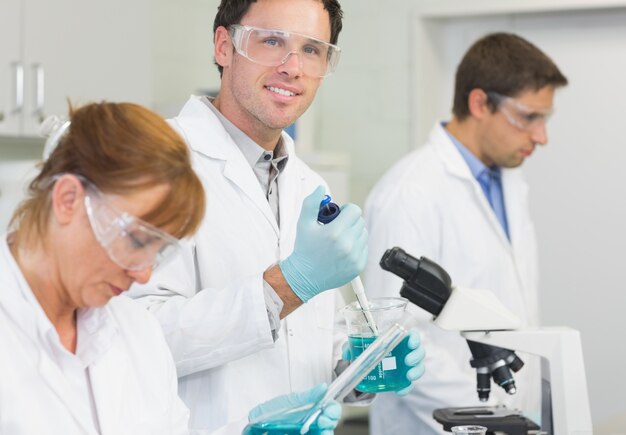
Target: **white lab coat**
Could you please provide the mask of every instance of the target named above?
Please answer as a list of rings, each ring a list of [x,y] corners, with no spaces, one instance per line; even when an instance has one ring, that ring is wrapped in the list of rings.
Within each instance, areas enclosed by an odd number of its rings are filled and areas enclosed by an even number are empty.
[[[90,398],[78,393],[55,360],[50,340],[60,340],[34,297],[3,238],[0,245],[0,434],[15,435],[50,434],[77,435],[161,435],[188,434],[188,411],[177,396],[175,367],[159,326],[152,316],[136,303],[124,296],[115,297],[105,307],[92,309],[79,329],[79,349],[82,330],[92,338],[91,346],[99,356],[88,367],[93,398],[101,432],[96,429],[89,408]]]
[[[370,237],[369,258],[365,274],[366,288],[371,296],[397,295],[401,287],[401,279],[381,269],[378,263],[385,250],[397,245],[415,257],[426,256],[446,269],[455,285],[490,290],[528,325],[536,325],[538,321],[536,240],[528,209],[527,186],[519,169],[503,169],[502,181],[511,241],[509,242],[477,181],[472,176],[468,166],[441,125],[436,124],[426,145],[402,159],[377,184],[367,200],[365,216]],[[405,399],[394,395],[382,395],[373,403],[371,413],[371,433],[375,435],[408,433],[425,434],[444,433],[440,424],[431,418],[433,410],[444,407],[481,405],[476,396],[476,374],[468,363],[471,357],[466,341],[457,332],[446,332],[429,323],[432,316],[422,309],[412,306],[419,317],[426,354],[426,373],[415,385],[413,392]],[[531,407],[534,417],[538,411],[539,377],[533,358],[519,354],[530,365],[514,376],[519,390],[511,406]],[[504,400],[504,394],[498,386],[492,383],[492,396]]]
[[[309,388],[318,383],[331,381],[333,370],[340,356],[339,338],[333,331],[339,291],[324,292],[283,319],[279,339],[273,343],[264,297],[262,273],[292,252],[302,200],[325,181],[296,157],[291,137],[282,134],[290,159],[278,179],[279,192],[280,230],[266,198],[249,164],[217,118],[199,98],[193,96],[171,123],[191,147],[194,167],[206,190],[207,208],[202,226],[180,255],[155,273],[150,283],[132,290],[133,296],[149,306],[161,323],[176,362],[179,378],[179,393],[191,411],[191,427],[195,434],[208,434],[225,425],[232,428],[225,433],[239,434],[244,427],[248,411],[257,404],[281,394]]]

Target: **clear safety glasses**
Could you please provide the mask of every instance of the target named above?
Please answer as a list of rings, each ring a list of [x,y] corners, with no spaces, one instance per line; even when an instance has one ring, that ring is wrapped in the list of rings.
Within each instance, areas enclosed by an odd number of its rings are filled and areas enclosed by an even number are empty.
[[[277,29],[266,29],[242,25],[230,25],[229,31],[235,50],[241,55],[253,62],[261,65],[274,67],[284,64],[291,55],[297,55],[303,73],[312,77],[326,77],[334,72],[338,63],[341,49],[337,46],[321,40],[303,34]]]
[[[83,181],[86,191],[84,202],[88,218],[96,238],[112,260],[118,265],[126,270],[139,271],[149,268],[153,269],[167,260],[176,252],[179,246],[179,241],[167,233],[128,213],[119,211],[110,205],[99,190],[91,184]]]
[[[489,98],[505,117],[510,124],[524,131],[533,131],[538,127],[544,127],[552,114],[552,110],[545,111],[539,111],[517,101],[513,98],[488,90],[487,94]]]

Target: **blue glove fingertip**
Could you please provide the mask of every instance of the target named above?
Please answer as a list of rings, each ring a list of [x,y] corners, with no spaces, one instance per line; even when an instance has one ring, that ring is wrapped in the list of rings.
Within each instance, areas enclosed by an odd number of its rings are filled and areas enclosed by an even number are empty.
[[[412,351],[406,355],[404,361],[407,366],[415,366],[424,360],[425,356],[425,352],[423,348],[419,348],[413,351]]]
[[[320,203],[325,199],[326,195],[326,190],[324,186],[319,184],[316,188],[305,200],[311,199],[311,201],[315,206],[317,211],[318,210],[319,210]]]
[[[413,389],[413,385],[411,383],[411,385],[403,389],[396,392],[397,395],[400,396],[405,396],[409,394],[412,390]]]
[[[345,361],[352,361],[352,354],[351,349],[348,342],[345,342],[342,346],[342,359]]]
[[[341,407],[336,401],[332,401],[323,408],[322,412],[316,421],[316,426],[322,429],[334,429],[337,425],[341,417]]]
[[[350,227],[360,220],[362,216],[362,211],[360,207],[352,203],[348,203],[340,206],[341,212],[337,218],[332,222],[337,222],[336,226],[337,225],[341,225],[346,227]]]
[[[422,377],[425,372],[425,368],[424,364],[420,364],[408,370],[406,375],[407,379],[413,382],[417,380]]]
[[[321,201],[325,198],[325,189],[323,185],[319,185],[316,189],[303,200],[302,206],[301,217],[304,216],[305,218],[304,222],[299,222],[299,224],[306,223],[317,223],[317,218]]]
[[[416,329],[411,329],[409,334],[408,347],[411,349],[416,349],[420,346],[421,342],[420,334],[419,333]]]
[[[334,401],[332,401],[332,402],[325,407],[324,406],[323,414],[328,417],[335,420],[339,420],[340,419],[342,414],[342,410],[341,406],[338,402]]]
[[[331,430],[336,428],[337,424],[337,420],[332,420],[323,415],[322,415],[316,420],[315,424],[318,428],[324,430],[331,429]]]

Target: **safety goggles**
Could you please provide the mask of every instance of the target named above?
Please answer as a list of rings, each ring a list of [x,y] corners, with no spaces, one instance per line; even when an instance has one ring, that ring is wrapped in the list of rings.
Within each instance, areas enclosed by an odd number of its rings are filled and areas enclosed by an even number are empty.
[[[337,46],[321,40],[299,33],[276,29],[266,29],[243,25],[232,25],[228,28],[236,52],[255,63],[266,66],[274,67],[284,64],[291,55],[298,55],[299,64],[304,74],[313,77],[326,77],[334,72],[338,63],[341,49]]]
[[[93,184],[81,180],[85,186],[85,194],[84,203],[89,221],[96,238],[112,260],[125,270],[138,271],[156,267],[172,257],[179,247],[179,241],[171,235],[128,213],[116,210]]]
[[[488,90],[487,94],[489,98],[505,117],[510,124],[524,131],[530,132],[539,127],[544,127],[552,114],[552,110],[544,111],[538,111],[519,102],[513,98]]]

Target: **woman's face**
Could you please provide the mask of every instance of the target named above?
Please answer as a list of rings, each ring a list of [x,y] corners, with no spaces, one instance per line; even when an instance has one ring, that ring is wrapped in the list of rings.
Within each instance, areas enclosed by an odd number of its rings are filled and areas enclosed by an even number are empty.
[[[146,265],[137,270],[131,270],[122,266],[112,259],[109,253],[97,238],[85,205],[84,196],[87,195],[92,199],[89,189],[77,191],[75,216],[63,230],[64,236],[60,245],[64,251],[58,253],[59,258],[58,263],[60,280],[70,304],[77,308],[104,306],[111,298],[127,291],[133,282],[144,283],[149,280],[152,270],[151,265]],[[135,193],[122,195],[102,194],[100,199],[117,211],[137,217],[147,213],[163,200],[168,191],[169,187],[163,184],[141,190]],[[92,209],[92,221],[94,213]]]

